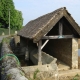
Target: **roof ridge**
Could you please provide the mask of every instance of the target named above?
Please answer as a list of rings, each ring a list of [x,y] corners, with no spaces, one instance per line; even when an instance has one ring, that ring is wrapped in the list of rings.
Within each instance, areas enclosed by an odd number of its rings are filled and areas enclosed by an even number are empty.
[[[57,14],[61,12],[61,11],[65,9],[65,7],[61,8],[60,7],[60,11],[56,12],[56,14],[52,16],[52,18],[48,21],[46,25],[42,25],[43,26],[45,26],[41,28],[39,28],[39,30],[33,37],[34,39],[35,35],[37,35],[41,30],[45,29],[43,28],[46,26],[53,20],[56,15],[57,17]],[[54,12],[54,11],[50,13],[49,14],[49,15]],[[38,17],[36,20],[39,19]],[[45,14],[44,16],[46,16]],[[58,9],[57,8],[57,10],[58,10]],[[43,16],[42,15],[42,17],[43,17]]]
[[[67,14],[69,15],[76,24],[78,27],[79,25],[75,20],[72,15],[71,15],[67,9],[66,10]]]
[[[53,11],[43,15],[37,18],[30,21],[28,22],[31,22],[39,19],[47,15],[60,11],[66,9],[66,7],[61,7],[63,8],[56,9]]]

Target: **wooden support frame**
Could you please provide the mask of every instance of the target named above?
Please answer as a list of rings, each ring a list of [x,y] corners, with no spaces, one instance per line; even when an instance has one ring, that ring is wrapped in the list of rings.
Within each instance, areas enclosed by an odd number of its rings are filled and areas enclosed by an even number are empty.
[[[59,35],[62,36],[63,32],[63,26],[62,22],[59,22]]]
[[[43,39],[60,39],[59,36],[60,35],[55,35],[57,36],[45,36],[41,38]],[[74,36],[72,35],[62,35],[64,39],[65,38],[74,38]]]
[[[46,40],[42,46],[41,47],[41,51],[43,49],[48,42],[50,40]]]
[[[42,58],[41,51],[42,41],[41,39],[38,43],[38,65],[41,65],[42,63],[41,56]]]

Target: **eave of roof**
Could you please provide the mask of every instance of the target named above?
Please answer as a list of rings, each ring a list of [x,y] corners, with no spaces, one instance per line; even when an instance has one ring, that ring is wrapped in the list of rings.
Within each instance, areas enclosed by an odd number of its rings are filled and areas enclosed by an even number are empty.
[[[71,14],[67,11],[65,7],[62,8],[58,9],[51,13],[49,13],[38,18],[29,22],[22,30],[18,32],[18,35],[26,38],[33,39],[34,42],[36,42],[40,40],[42,36],[49,32],[53,27],[53,25],[54,27],[56,23],[64,16],[70,23],[80,36],[80,29],[78,25],[71,16]]]

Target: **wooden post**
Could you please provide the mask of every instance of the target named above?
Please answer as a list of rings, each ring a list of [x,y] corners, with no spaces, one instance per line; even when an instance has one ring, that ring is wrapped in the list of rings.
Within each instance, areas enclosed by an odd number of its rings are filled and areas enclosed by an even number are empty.
[[[41,55],[42,57],[41,52],[42,41],[41,39],[38,43],[38,65],[42,65],[41,57]]]
[[[59,22],[59,35],[62,36],[63,30],[63,26],[61,22]]]

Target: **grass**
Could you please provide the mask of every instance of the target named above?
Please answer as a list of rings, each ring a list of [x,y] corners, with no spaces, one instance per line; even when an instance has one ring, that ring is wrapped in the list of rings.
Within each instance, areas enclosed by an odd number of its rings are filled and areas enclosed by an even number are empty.
[[[7,38],[3,38],[2,43],[9,43],[10,41],[11,40]]]
[[[40,71],[37,69],[36,69],[33,75],[33,79],[31,78],[28,79],[30,80],[40,80],[37,76],[37,75]]]
[[[0,35],[2,35],[3,31],[5,35],[8,35],[9,33],[9,29],[0,28]],[[13,34],[14,34],[16,30],[15,29],[11,29],[10,33]]]
[[[76,74],[72,80],[80,80],[80,75],[78,74]]]

